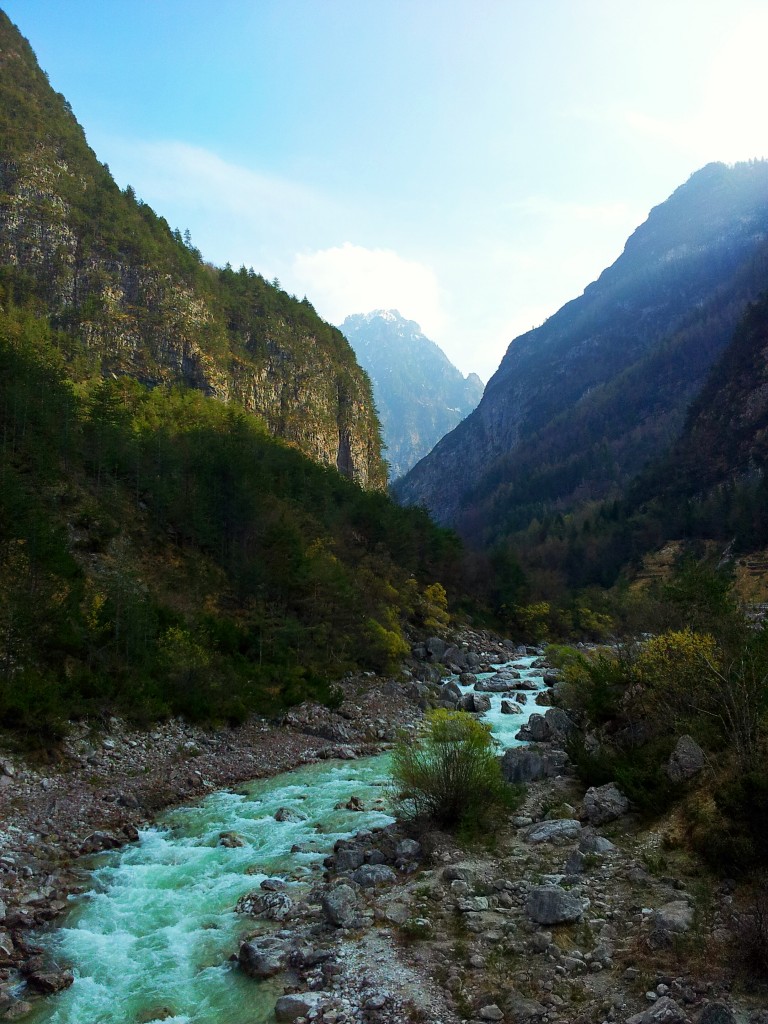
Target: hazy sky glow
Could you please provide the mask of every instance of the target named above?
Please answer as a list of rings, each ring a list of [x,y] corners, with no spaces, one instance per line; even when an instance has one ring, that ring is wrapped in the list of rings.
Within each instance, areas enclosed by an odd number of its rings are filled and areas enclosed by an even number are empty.
[[[762,0],[446,0],[216,0],[0,0],[0,5],[26,35],[55,88],[67,96],[98,157],[175,227],[188,230],[208,261],[252,266],[299,296],[307,295],[322,315],[336,323],[349,314],[389,306],[416,320],[462,370],[490,377],[510,341],[574,297],[618,256],[629,233],[692,172],[709,161],[768,156],[768,121],[763,110],[768,88],[768,5]]]

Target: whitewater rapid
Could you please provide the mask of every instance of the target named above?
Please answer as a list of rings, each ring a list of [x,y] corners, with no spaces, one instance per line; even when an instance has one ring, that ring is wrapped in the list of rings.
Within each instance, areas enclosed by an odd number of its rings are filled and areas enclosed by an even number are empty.
[[[283,989],[279,982],[253,982],[229,960],[243,935],[254,928],[254,919],[234,913],[236,901],[267,877],[281,877],[291,890],[321,877],[323,859],[331,852],[336,841],[365,828],[381,827],[394,820],[387,812],[388,754],[353,761],[320,763],[209,795],[198,803],[177,808],[162,815],[154,826],[140,832],[139,842],[93,859],[89,892],[76,898],[63,926],[35,937],[61,966],[70,966],[76,978],[72,987],[38,1004],[24,1021],[51,1024],[253,1024],[273,1020],[274,1002]],[[491,708],[484,717],[503,749],[518,743],[514,735],[535,709],[535,692],[529,691],[520,715],[501,715],[501,694],[490,694]],[[531,668],[533,657],[519,661],[522,676],[545,688],[539,671]],[[221,845],[221,833],[235,832],[244,845],[232,847]],[[352,795],[361,799],[366,811],[353,811],[344,807]],[[296,820],[275,821],[275,813],[286,807]]]

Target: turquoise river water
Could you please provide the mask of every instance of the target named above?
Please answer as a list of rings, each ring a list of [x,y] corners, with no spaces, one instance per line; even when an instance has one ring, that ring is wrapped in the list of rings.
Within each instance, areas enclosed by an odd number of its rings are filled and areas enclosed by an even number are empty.
[[[40,1003],[24,1020],[30,1024],[143,1024],[255,1024],[273,1020],[274,1002],[283,989],[278,983],[253,982],[228,961],[242,935],[253,928],[254,921],[233,911],[239,897],[257,888],[266,876],[280,876],[291,886],[300,887],[320,872],[323,860],[339,837],[392,822],[386,811],[387,754],[355,761],[319,763],[207,796],[202,801],[166,812],[153,827],[141,832],[139,842],[93,859],[90,892],[76,898],[63,926],[37,937],[61,965],[72,966],[76,979],[71,988]],[[491,694],[492,708],[485,716],[503,748],[517,744],[514,735],[535,709],[535,693],[531,692],[520,716],[500,714],[501,695]],[[246,845],[230,849],[219,844],[220,833],[234,830]],[[298,812],[303,820],[277,822],[273,815],[284,806]],[[368,810],[359,813],[335,807],[358,795]],[[527,658],[522,674],[543,688],[542,680]],[[297,845],[304,852],[290,852]]]

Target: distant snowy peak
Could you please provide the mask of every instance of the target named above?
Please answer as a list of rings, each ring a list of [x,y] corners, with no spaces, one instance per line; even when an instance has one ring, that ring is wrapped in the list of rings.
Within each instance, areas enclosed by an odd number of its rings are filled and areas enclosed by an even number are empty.
[[[405,319],[397,310],[378,309],[368,313],[349,315],[340,328],[350,342],[362,367],[367,371],[373,384],[375,401],[380,415],[392,478],[402,475],[430,450],[437,442],[477,405],[483,392],[482,382],[474,373],[465,378],[436,344],[425,336],[417,322]]]
[[[379,319],[390,322],[406,322],[398,310],[390,309],[391,310],[378,309],[365,314],[360,314],[362,320],[369,323],[376,319]]]

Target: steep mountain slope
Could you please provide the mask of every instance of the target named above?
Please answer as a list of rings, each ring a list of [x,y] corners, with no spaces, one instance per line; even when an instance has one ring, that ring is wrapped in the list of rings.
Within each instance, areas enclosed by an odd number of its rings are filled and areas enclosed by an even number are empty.
[[[444,584],[454,592],[462,570],[459,539],[434,525],[422,510],[399,508],[383,491],[366,490],[269,435],[260,418],[187,387],[144,386],[126,375],[72,383],[61,350],[65,339],[30,309],[16,306],[0,291],[0,725],[50,740],[74,717],[120,713],[145,721],[176,713],[199,719],[240,720],[258,708],[271,711],[309,696],[328,700],[331,681],[354,669],[392,670],[407,651],[406,628],[434,629],[447,618]]]
[[[666,456],[650,465],[630,488],[624,510],[635,532],[640,532],[639,553],[670,540],[685,538],[713,539],[732,544],[737,552],[753,551],[768,544],[768,312],[768,293],[748,308],[723,356],[716,363],[696,400],[692,403],[682,435]]]
[[[365,486],[384,487],[385,469],[380,454],[380,435],[369,382],[341,333],[321,320],[307,301],[298,302],[251,271],[218,270],[202,263],[200,255],[131,191],[120,192],[106,167],[96,160],[66,100],[51,89],[28,44],[0,11],[0,277],[19,302],[34,297],[53,325],[70,337],[70,372],[81,376],[127,374],[152,385],[162,382],[184,383],[225,401],[234,400],[261,416],[272,433],[287,440],[315,460],[338,469]]]
[[[576,299],[565,306],[542,326],[514,340],[477,409],[396,487],[399,500],[428,506],[442,523],[451,523],[478,542],[492,543],[525,527],[532,519],[617,494],[648,460],[658,456],[680,433],[688,403],[698,393],[711,366],[726,346],[747,303],[763,291],[768,274],[768,162],[754,162],[734,165],[710,164],[692,176],[631,235],[620,258]]]
[[[405,473],[433,448],[435,444],[477,406],[483,391],[482,381],[473,373],[465,379],[438,346],[423,334],[418,324],[404,318],[395,310],[379,310],[368,313],[348,316],[340,328],[350,342],[360,363],[372,380],[376,405],[381,419],[391,478],[396,478]]]

